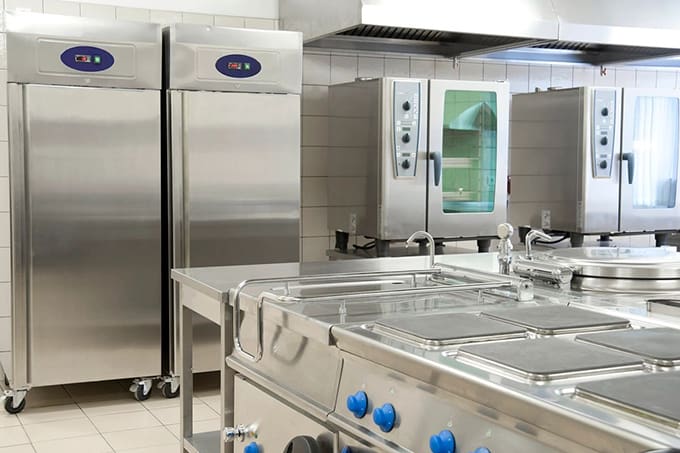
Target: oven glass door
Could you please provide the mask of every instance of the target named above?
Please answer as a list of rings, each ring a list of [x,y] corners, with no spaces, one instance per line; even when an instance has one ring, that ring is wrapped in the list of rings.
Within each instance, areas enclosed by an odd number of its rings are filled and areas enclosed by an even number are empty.
[[[680,203],[678,189],[680,142],[680,91],[670,90],[636,89],[624,89],[621,166],[620,230],[625,231],[654,231],[670,229],[680,229]]]
[[[507,118],[508,102],[506,84],[483,82],[431,81],[430,102],[430,173],[428,185],[428,229],[435,237],[470,237],[494,235],[497,224],[505,221],[507,158]]]

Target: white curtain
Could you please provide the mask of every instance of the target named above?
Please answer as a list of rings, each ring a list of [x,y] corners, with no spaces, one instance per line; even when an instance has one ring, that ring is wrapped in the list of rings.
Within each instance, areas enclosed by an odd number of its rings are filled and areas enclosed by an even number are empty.
[[[679,129],[680,125],[679,116],[680,107],[678,99],[673,97],[663,97],[641,96],[636,99],[634,122],[633,151],[635,158],[633,197],[633,208],[675,208],[678,167],[679,149]],[[628,183],[625,178],[623,184]]]

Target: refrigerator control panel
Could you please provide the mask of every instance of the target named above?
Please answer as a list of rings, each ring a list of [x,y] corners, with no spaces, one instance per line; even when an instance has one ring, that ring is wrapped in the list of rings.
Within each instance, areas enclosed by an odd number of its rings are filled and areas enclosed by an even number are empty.
[[[593,109],[591,137],[591,145],[593,176],[596,178],[610,178],[612,173],[612,169],[614,162],[614,151],[616,124],[616,96],[617,92],[614,90],[594,90]]]
[[[64,41],[52,39],[38,39],[38,72],[42,74],[61,75],[73,76],[74,72],[93,77],[134,78],[136,61],[134,45],[122,44],[109,44],[99,45],[95,43],[84,44],[72,41]]]
[[[420,82],[394,81],[393,109],[393,150],[395,170],[395,177],[415,177],[416,173],[418,143],[420,135]]]

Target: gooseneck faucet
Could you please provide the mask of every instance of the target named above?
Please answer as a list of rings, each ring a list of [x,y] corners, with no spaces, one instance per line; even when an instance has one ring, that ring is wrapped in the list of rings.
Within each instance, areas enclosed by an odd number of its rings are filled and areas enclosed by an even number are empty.
[[[533,260],[532,247],[532,242],[537,239],[542,239],[548,241],[552,240],[552,237],[538,230],[532,230],[526,235],[525,242],[525,247],[526,252],[525,257],[528,260]]]
[[[417,239],[425,239],[428,241],[429,251],[429,256],[430,268],[435,268],[435,242],[431,234],[425,231],[415,231],[406,241],[405,246],[408,248],[410,244],[415,243]]]
[[[497,226],[497,234],[500,239],[498,246],[498,253],[499,273],[505,275],[510,275],[512,259],[512,252],[513,246],[510,239],[514,233],[514,229],[510,223],[503,223]]]

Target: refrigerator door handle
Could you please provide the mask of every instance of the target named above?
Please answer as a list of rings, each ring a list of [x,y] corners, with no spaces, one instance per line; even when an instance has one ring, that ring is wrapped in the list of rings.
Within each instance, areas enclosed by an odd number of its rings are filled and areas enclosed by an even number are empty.
[[[634,178],[635,160],[634,153],[630,152],[622,153],[622,161],[627,161],[628,184],[632,185]]]
[[[441,152],[434,151],[429,153],[429,159],[434,161],[434,185],[439,187],[440,183],[442,170],[442,157]]]

